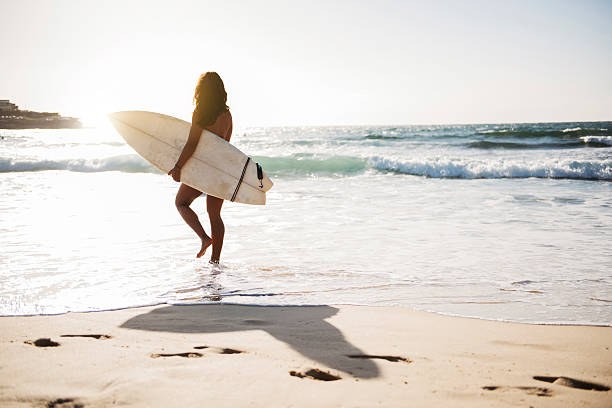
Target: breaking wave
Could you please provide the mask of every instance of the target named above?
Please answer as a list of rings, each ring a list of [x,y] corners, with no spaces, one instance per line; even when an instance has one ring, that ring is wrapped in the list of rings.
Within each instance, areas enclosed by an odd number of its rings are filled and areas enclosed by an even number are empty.
[[[372,158],[370,162],[373,168],[378,170],[434,178],[483,179],[514,178],[542,178],[596,180],[612,181],[612,160],[590,161],[581,161],[568,159],[558,160],[551,159],[546,162],[530,162],[514,160],[494,159],[488,160],[434,158],[415,160],[397,161],[381,158]]]
[[[344,156],[335,156],[319,159],[313,157],[305,158],[294,156],[286,157],[254,157],[269,175],[281,176],[294,174],[307,175],[351,175],[361,173],[370,170],[386,173],[393,173],[436,178],[477,179],[520,178],[554,178],[596,180],[612,180],[612,160],[583,161],[567,159],[532,162],[515,160],[493,159],[488,160],[468,159],[430,158],[407,160],[395,160],[378,157],[363,158]]]
[[[592,144],[590,143],[603,145],[608,147],[612,146],[612,136],[584,136],[579,138],[586,144]]]
[[[349,176],[361,174],[367,171],[402,174],[435,178],[475,179],[520,178],[555,178],[612,181],[612,159],[590,160],[555,159],[533,162],[510,159],[495,158],[487,159],[434,157],[414,159],[397,160],[380,157],[367,157],[339,156],[319,157],[309,154],[297,154],[283,157],[252,157],[256,162],[260,163],[268,175],[277,177],[290,176]],[[30,161],[24,160],[0,159],[0,173],[55,170],[62,170],[78,172],[99,172],[116,171],[130,173],[163,173],[135,154],[97,159],[73,159]]]
[[[37,171],[56,170],[65,170],[77,172],[96,172],[117,171],[131,173],[162,173],[136,154],[130,154],[97,159],[69,159],[47,160],[28,160],[24,159],[16,160],[12,159],[0,158],[0,173]]]

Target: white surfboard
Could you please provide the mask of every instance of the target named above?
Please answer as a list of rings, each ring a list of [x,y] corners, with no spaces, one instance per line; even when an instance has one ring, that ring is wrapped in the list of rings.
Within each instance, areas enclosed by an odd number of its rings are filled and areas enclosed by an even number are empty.
[[[265,192],[273,186],[272,181],[262,172],[263,179],[258,178],[256,163],[251,160],[247,162],[248,156],[220,137],[204,129],[194,154],[181,169],[181,182],[213,196],[228,200],[249,204],[264,205],[266,200]],[[167,173],[174,167],[189,135],[191,123],[163,114],[144,111],[122,111],[109,114],[110,120],[119,133],[136,152],[160,170]]]

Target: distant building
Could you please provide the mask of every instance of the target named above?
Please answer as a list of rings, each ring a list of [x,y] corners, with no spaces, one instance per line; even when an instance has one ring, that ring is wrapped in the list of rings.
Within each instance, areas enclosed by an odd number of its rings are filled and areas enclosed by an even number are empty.
[[[10,100],[6,99],[8,100],[0,100],[0,111],[15,111],[19,110],[17,105],[10,103]]]
[[[7,99],[0,99],[0,129],[32,129],[36,128],[45,129],[51,129],[80,128],[82,125],[79,119],[70,117],[62,117],[59,113],[53,112],[39,112],[27,110],[20,110],[18,106],[12,103]]]

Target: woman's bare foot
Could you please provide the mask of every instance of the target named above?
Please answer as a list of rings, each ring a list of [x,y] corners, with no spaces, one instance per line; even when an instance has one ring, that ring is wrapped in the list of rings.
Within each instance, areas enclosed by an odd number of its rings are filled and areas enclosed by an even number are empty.
[[[205,253],[207,249],[212,243],[213,242],[212,238],[208,237],[204,239],[203,238],[202,243],[201,249],[198,253],[196,257],[198,258],[202,257]]]

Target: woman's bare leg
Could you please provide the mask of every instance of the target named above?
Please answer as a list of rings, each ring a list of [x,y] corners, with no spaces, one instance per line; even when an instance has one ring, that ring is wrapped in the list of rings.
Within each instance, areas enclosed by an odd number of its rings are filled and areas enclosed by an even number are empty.
[[[207,210],[211,225],[212,244],[213,248],[210,262],[217,263],[219,262],[220,255],[223,243],[225,228],[220,215],[221,208],[224,200],[213,196],[207,195]]]
[[[176,196],[175,204],[180,214],[187,224],[191,227],[201,240],[201,248],[197,255],[198,258],[204,255],[206,250],[212,243],[212,239],[207,235],[202,226],[196,213],[190,208],[190,204],[198,197],[202,194],[200,191],[184,184],[181,184]]]

